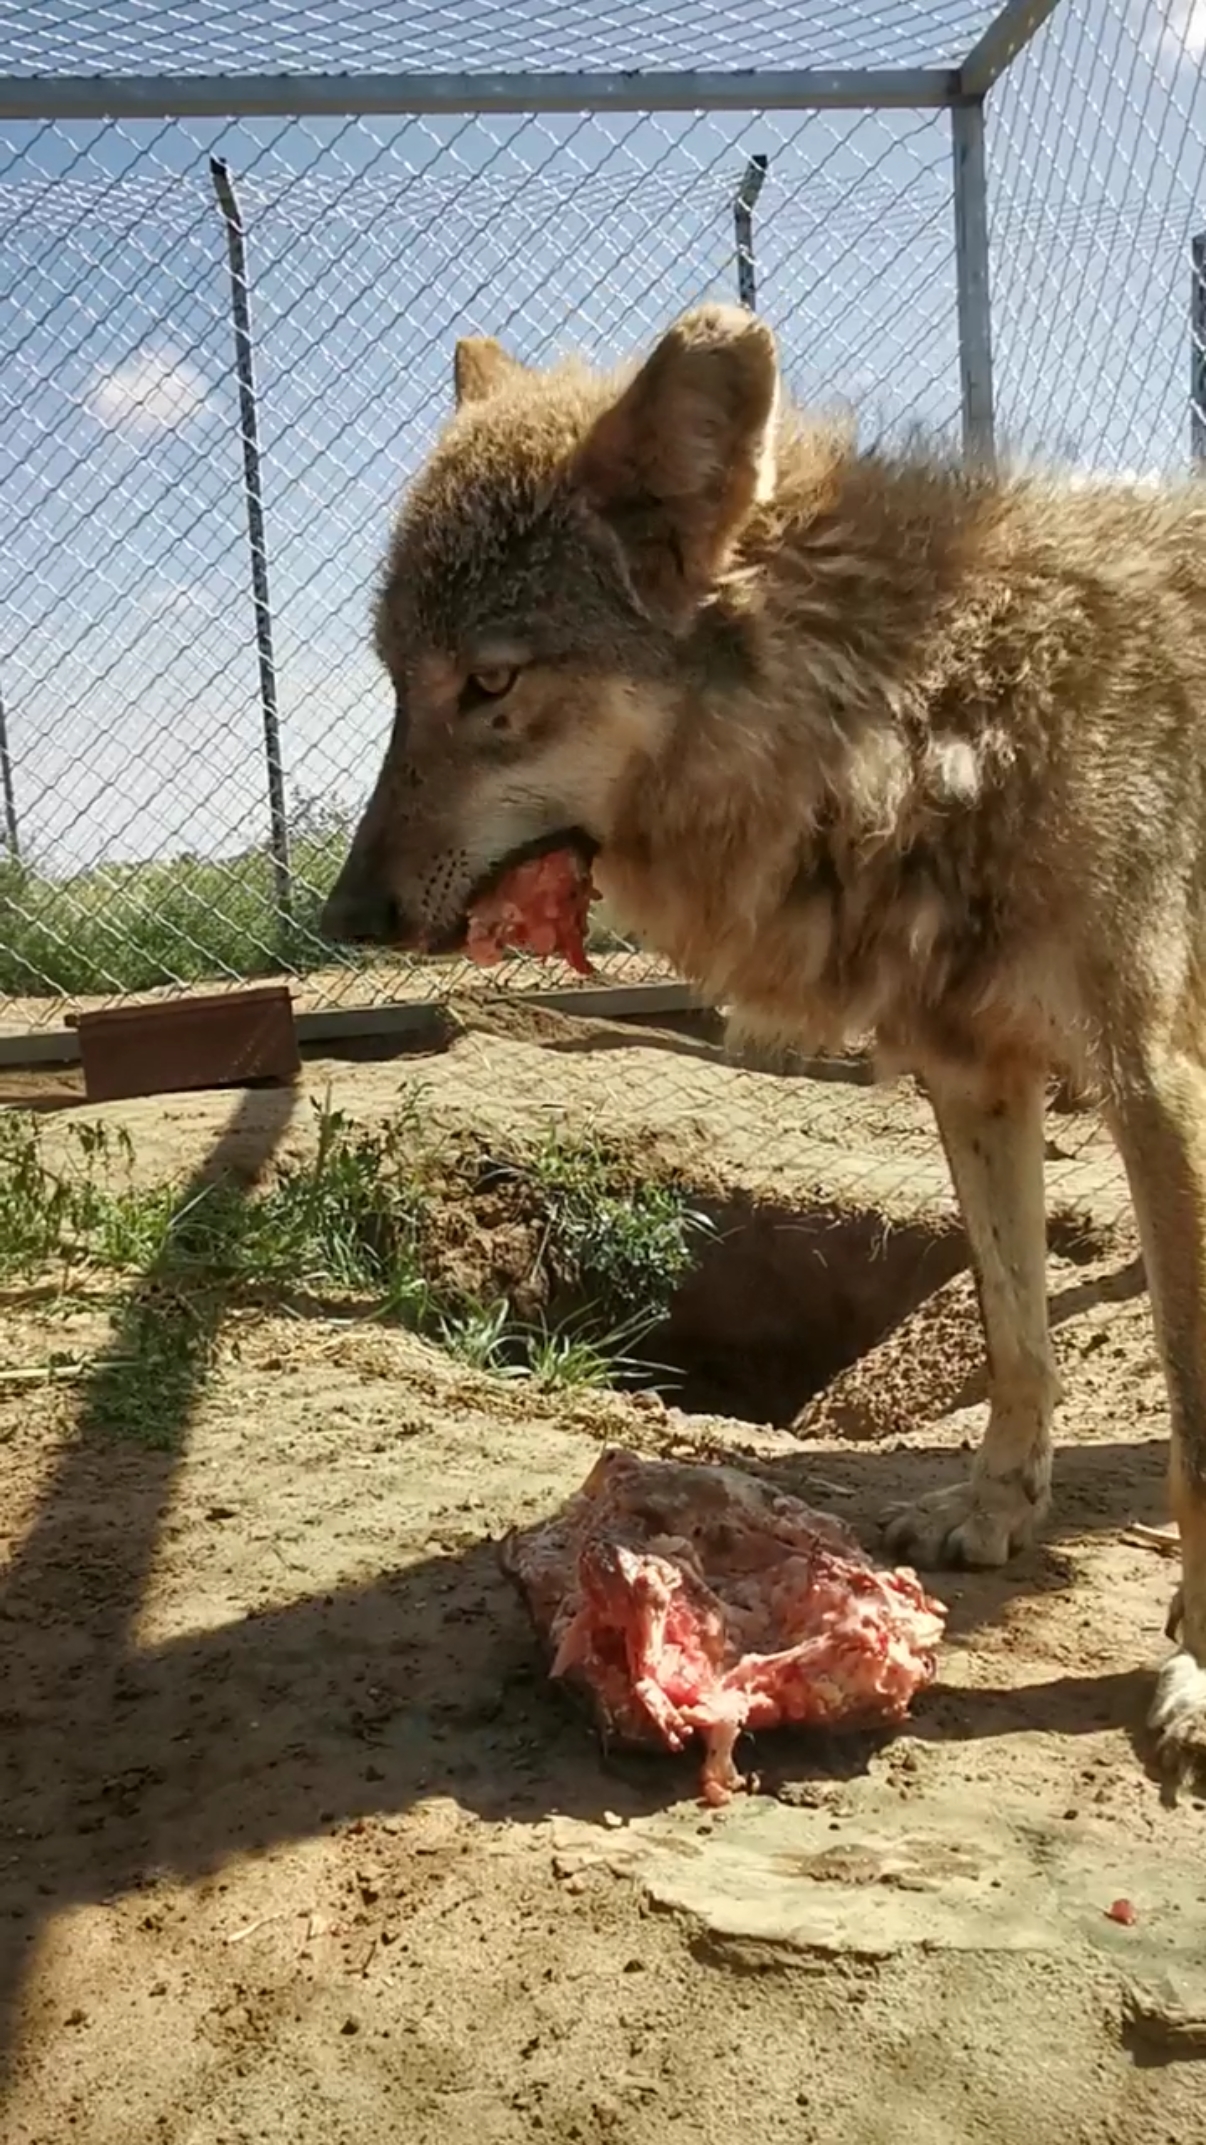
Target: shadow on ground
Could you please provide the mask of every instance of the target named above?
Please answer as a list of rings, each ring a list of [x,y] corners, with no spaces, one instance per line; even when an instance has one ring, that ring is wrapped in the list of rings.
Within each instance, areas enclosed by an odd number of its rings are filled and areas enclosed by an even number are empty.
[[[79,1903],[101,1901],[169,1875],[195,1880],[236,1855],[335,1829],[370,1814],[402,1813],[423,1797],[443,1793],[483,1816],[531,1823],[554,1812],[597,1818],[623,1793],[634,1812],[691,1791],[694,1763],[603,1761],[582,1721],[547,1688],[525,1616],[487,1541],[328,1593],[155,1645],[138,1643],[136,1628],[191,1420],[203,1391],[220,1308],[204,1300],[182,1301],[155,1390],[128,1382],[149,1294],[164,1278],[152,1272],[131,1293],[82,1407],[80,1434],[64,1456],[3,1587],[3,1866],[0,1870],[0,2018],[11,2055],[26,1974],[48,1919]],[[935,1690],[921,1708],[918,1735],[958,1743],[1044,1728],[1071,1738],[1139,1720],[1147,1678],[1127,1673],[1058,1677],[1022,1689]],[[1061,1452],[1060,1493],[1077,1534],[1164,1516],[1161,1452],[1118,1444]],[[907,1496],[949,1477],[950,1451],[854,1449],[818,1455],[815,1471],[842,1498],[841,1513],[865,1530],[887,1495]],[[949,1594],[953,1637],[1000,1620],[1013,1600],[1073,1583],[1057,1531],[1005,1575],[961,1576]],[[249,1159],[242,1104],[196,1181],[210,1177],[233,1141],[249,1183],[289,1126],[294,1096],[282,1093]],[[865,1764],[869,1745],[795,1739],[767,1758],[807,1776]],[[129,1408],[141,1410],[141,1445],[113,1440]],[[806,1490],[811,1463],[797,1458],[780,1470],[785,1486]]]
[[[89,1814],[89,1792],[121,1797],[112,1760],[123,1744],[122,1677],[135,1649],[132,1639],[189,1426],[206,1378],[222,1307],[217,1296],[176,1294],[170,1271],[187,1245],[189,1217],[203,1183],[233,1165],[232,1178],[249,1192],[277,1149],[295,1113],[297,1090],[243,1094],[213,1149],[176,1203],[178,1225],[169,1255],[130,1286],[113,1321],[112,1337],[80,1399],[77,1438],[66,1448],[0,1590],[4,1666],[0,1697],[4,1758],[5,1911],[0,1926],[0,2024],[10,2045],[23,1973],[43,1920],[72,1898],[99,1896],[112,1882],[99,1836],[104,1825]],[[113,1446],[113,1435],[134,1432],[141,1444]],[[112,1495],[115,1466],[124,1484],[120,1502]],[[146,1769],[148,1761],[132,1748],[128,1765]]]

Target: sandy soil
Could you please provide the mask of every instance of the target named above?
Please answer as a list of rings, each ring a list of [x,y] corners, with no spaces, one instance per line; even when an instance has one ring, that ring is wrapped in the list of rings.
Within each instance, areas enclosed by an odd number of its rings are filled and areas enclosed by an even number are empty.
[[[951,1636],[910,1732],[884,1744],[768,1738],[758,1754],[763,1793],[714,1816],[694,1807],[691,1763],[608,1759],[547,1688],[522,1611],[498,1571],[491,1536],[538,1519],[581,1480],[602,1440],[742,1454],[873,1535],[880,1505],[947,1476],[983,1423],[983,1371],[968,1276],[958,1271],[813,1403],[802,1436],[596,1397],[559,1404],[472,1377],[404,1336],[361,1323],[233,1315],[157,1402],[155,1448],[105,1431],[129,1310],[13,1293],[4,1304],[0,1612],[0,1945],[6,2042],[5,2144],[328,2145],[786,2141],[796,2145],[1180,2145],[1201,2133],[1206,1996],[1206,1810],[1190,1797],[1168,1810],[1144,1768],[1139,1730],[1175,1566],[1129,1528],[1162,1522],[1166,1410],[1118,1174],[1089,1120],[1052,1119],[1053,1199],[1084,1226],[1052,1241],[1051,1286],[1066,1390],[1056,1512],[1045,1540],[1004,1575],[944,1575]],[[556,1024],[466,1035],[422,1063],[311,1067],[297,1095],[204,1096],[117,1107],[148,1177],[233,1162],[248,1174],[308,1137],[312,1094],[373,1120],[421,1080],[430,1117],[487,1129],[559,1118],[620,1124],[696,1160],[701,1183],[770,1194],[786,1218],[822,1203],[950,1229],[950,1200],[921,1102],[912,1092],[758,1078],[647,1038],[575,1040]],[[962,1846],[917,1879],[874,1875],[864,1843],[871,1823],[909,1837],[954,1824]],[[794,1899],[790,1932],[740,1893],[756,1822],[775,1828],[769,1903]],[[18,1378],[56,1353],[91,1366],[76,1383]],[[847,1852],[817,1875],[817,1827]],[[1115,1896],[1133,1899],[1133,1928],[1107,1918]],[[666,1838],[691,1884],[665,1878]]]

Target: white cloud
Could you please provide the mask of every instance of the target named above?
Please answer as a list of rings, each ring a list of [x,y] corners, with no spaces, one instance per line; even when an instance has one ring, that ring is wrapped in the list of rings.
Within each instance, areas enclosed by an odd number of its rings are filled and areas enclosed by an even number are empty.
[[[1179,4],[1172,9],[1160,37],[1160,46],[1163,54],[1174,61],[1182,59],[1196,63],[1206,58],[1206,0],[1179,0]]]
[[[95,382],[86,400],[91,415],[106,428],[142,435],[175,430],[188,423],[206,403],[207,387],[202,375],[187,361],[169,349],[144,348]]]

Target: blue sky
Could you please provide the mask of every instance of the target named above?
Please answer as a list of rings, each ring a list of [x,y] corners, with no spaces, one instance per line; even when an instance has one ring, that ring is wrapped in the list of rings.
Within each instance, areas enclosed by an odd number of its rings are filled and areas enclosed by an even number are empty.
[[[790,382],[802,398],[852,406],[867,433],[909,422],[951,427],[959,406],[946,116],[898,113],[214,124],[0,126],[0,663],[23,833],[30,852],[58,869],[187,851],[228,853],[263,837],[266,821],[224,235],[207,174],[212,150],[230,158],[249,227],[284,754],[291,791],[356,804],[371,779],[390,711],[365,639],[369,591],[394,501],[448,407],[452,341],[459,332],[496,331],[528,360],[574,345],[611,359],[646,341],[685,303],[735,289],[731,195],[750,152],[771,158],[756,229],[761,308],[779,331]],[[1186,466],[1188,235],[1206,220],[1206,4],[1196,0],[1068,0],[989,104],[999,430],[1022,453],[1141,473]],[[367,9],[309,0],[307,49],[281,40],[302,11],[273,4],[246,33],[234,7],[128,0],[117,10],[45,0],[0,34],[0,66],[195,65],[206,35],[228,63],[368,65]],[[712,36],[713,64],[918,60],[950,57],[981,28],[990,8],[803,0],[759,11],[760,52],[732,34],[739,1],[710,0],[689,18]],[[602,65],[646,49],[661,66],[697,62],[669,0],[621,0],[606,20],[563,3],[543,8],[545,64]],[[409,11],[378,64],[519,62],[534,11],[475,3]]]

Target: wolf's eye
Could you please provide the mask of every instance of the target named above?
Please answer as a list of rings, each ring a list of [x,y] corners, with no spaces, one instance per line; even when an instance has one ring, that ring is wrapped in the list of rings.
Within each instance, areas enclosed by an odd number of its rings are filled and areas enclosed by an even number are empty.
[[[472,672],[468,683],[480,696],[490,699],[502,698],[510,691],[518,675],[518,669],[496,666]]]

